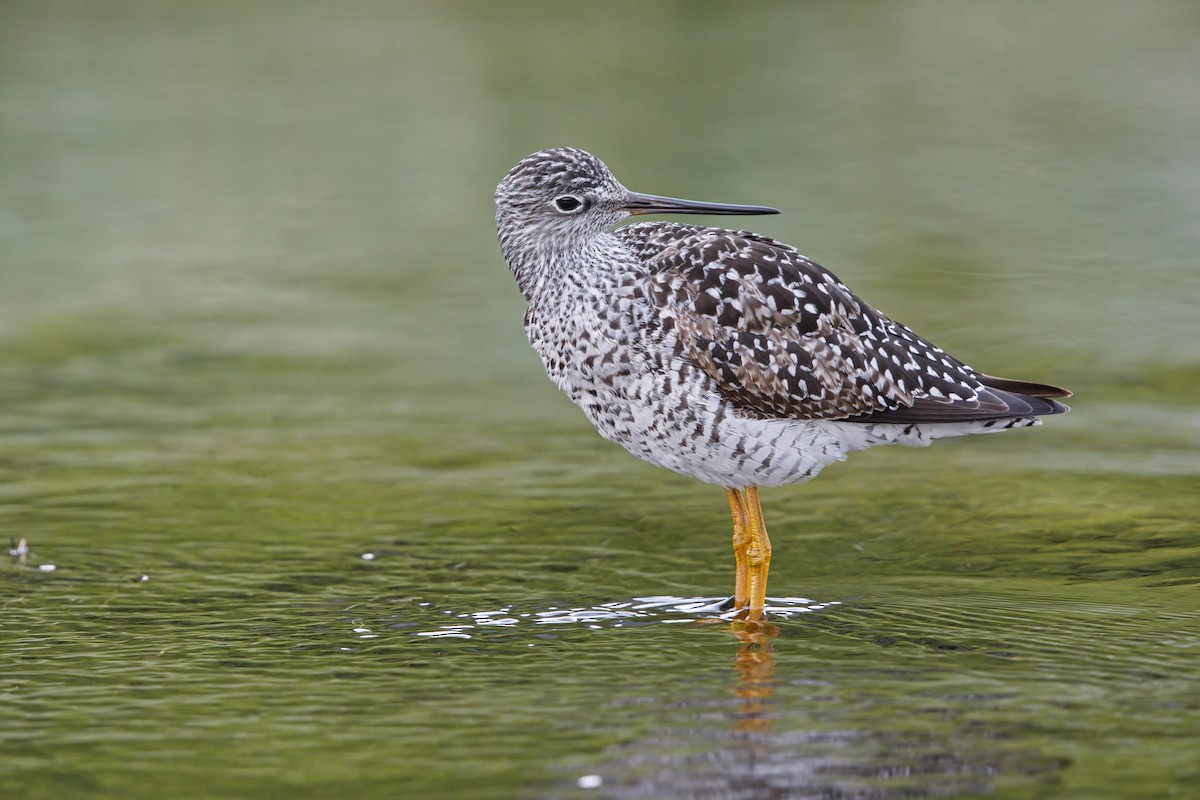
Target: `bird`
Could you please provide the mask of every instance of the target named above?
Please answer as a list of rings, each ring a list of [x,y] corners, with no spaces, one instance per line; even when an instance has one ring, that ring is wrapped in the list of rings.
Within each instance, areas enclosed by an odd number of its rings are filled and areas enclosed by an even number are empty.
[[[834,274],[785,243],[747,231],[661,221],[617,225],[630,217],[644,215],[778,215],[772,207],[699,202],[626,190],[601,160],[580,148],[560,147],[532,153],[510,169],[494,191],[497,231],[501,252],[526,302],[524,329],[549,378],[577,405],[599,433],[644,461],[725,489],[732,520],[735,579],[731,618],[752,622],[765,620],[766,588],[772,551],[758,489],[807,481],[851,452],[885,444],[924,446],[936,438],[1001,431],[1039,425],[1043,416],[1065,413],[1068,390],[1045,384],[999,378],[977,371],[862,300]]]

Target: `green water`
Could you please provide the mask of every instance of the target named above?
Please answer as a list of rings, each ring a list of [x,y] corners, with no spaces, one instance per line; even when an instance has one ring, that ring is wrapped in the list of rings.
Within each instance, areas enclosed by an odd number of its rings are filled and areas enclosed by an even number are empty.
[[[1200,797],[1200,316],[1199,16],[1193,3],[504,4],[31,2],[0,5],[0,541],[28,547],[0,568],[0,798],[900,798],[981,794],[1007,798]],[[870,301],[986,371],[1072,387],[1074,411],[1034,431],[860,454],[809,484],[764,493],[774,544],[771,629],[739,631],[694,607],[733,588],[727,512],[721,492],[645,465],[600,439],[544,377],[521,332],[521,302],[494,244],[491,190],[510,165],[530,151],[565,143],[592,149],[634,190],[784,209],[753,224],[829,265]]]

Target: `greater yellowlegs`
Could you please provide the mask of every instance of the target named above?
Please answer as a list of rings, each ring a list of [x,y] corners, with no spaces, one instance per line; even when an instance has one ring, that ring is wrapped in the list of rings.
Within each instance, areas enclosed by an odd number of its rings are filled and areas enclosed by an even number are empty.
[[[551,380],[579,406],[599,433],[646,461],[724,488],[732,515],[736,573],[734,607],[750,620],[762,618],[771,551],[757,489],[808,480],[851,451],[883,444],[926,445],[936,438],[998,431],[1040,424],[1038,416],[1067,412],[1068,391],[1048,385],[992,377],[976,371],[862,301],[832,273],[785,244],[748,232],[662,222],[639,223],[609,230],[628,216],[655,213],[750,215],[779,213],[774,208],[696,202],[630,192],[591,154],[571,147],[536,152],[515,165],[498,185],[495,196],[499,240],[506,260],[528,304],[524,327]]]

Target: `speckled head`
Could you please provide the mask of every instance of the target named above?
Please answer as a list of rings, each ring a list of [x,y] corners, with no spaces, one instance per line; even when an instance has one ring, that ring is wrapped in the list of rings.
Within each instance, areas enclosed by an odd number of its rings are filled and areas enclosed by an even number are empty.
[[[497,223],[502,239],[519,231],[536,236],[573,239],[598,234],[629,215],[624,207],[628,192],[597,157],[579,149],[564,147],[541,151],[528,156],[512,168],[497,187],[495,195]]]
[[[628,216],[655,212],[666,213],[740,215],[779,213],[775,209],[766,207],[705,203],[631,192],[621,185],[601,160],[578,148],[560,147],[535,153],[523,159],[511,169],[497,187],[495,194],[497,224],[500,240],[510,265],[516,271],[514,260],[524,261],[536,250],[559,252],[576,249]]]
[[[590,153],[576,148],[560,147],[536,152],[523,159],[510,170],[497,188],[497,202],[503,200],[518,203],[527,202],[537,197],[555,193],[588,192],[604,189],[615,195],[624,191],[604,163]]]

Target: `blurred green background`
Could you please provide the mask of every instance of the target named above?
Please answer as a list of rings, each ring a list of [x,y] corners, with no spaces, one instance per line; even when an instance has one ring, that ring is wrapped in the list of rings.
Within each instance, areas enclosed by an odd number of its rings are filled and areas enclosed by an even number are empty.
[[[0,3],[0,536],[14,551],[0,584],[0,795],[16,797],[919,797],[989,793],[1009,797],[1190,797],[1200,790],[1199,616],[1200,332],[1200,7],[1188,2],[551,3],[547,2],[10,2]],[[771,642],[743,642],[722,625],[662,624],[689,614],[651,608],[620,618],[603,609],[644,596],[713,597],[731,588],[727,519],[721,492],[642,464],[600,438],[546,379],[521,330],[522,302],[496,247],[491,192],[508,167],[533,150],[568,144],[594,151],[634,191],[782,208],[752,225],[831,268],[867,300],[986,372],[1070,386],[1075,410],[1038,431],[862,454],[810,484],[766,494],[776,551],[772,591],[842,605],[782,618]],[[502,611],[511,624],[456,629]]]

